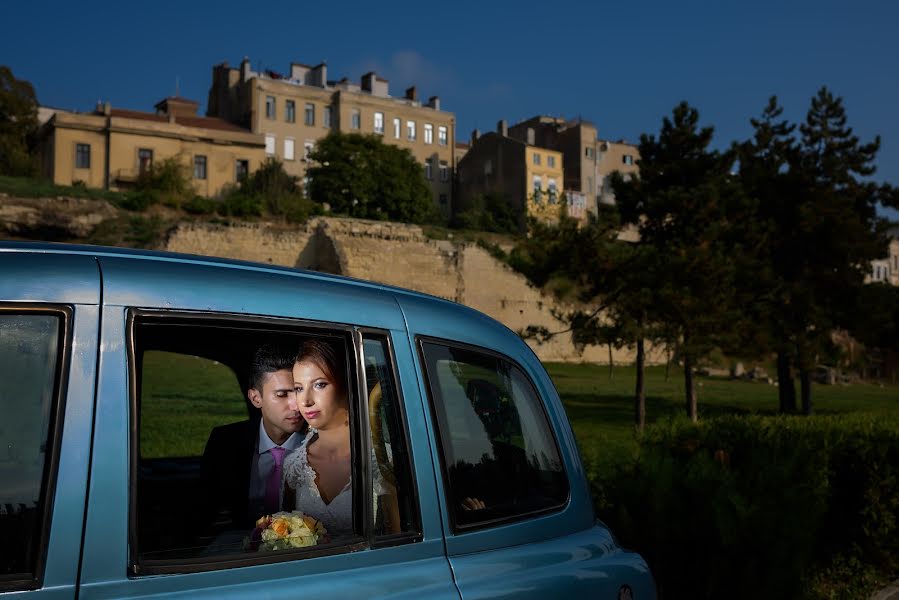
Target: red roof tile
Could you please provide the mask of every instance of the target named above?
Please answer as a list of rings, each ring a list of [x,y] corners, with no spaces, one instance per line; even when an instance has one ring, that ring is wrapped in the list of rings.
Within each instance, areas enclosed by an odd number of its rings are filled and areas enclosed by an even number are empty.
[[[175,123],[183,126],[199,128],[250,133],[250,131],[219,118],[209,117],[182,117],[175,117]],[[111,116],[118,117],[151,121],[161,123],[166,123],[169,121],[168,116],[148,112],[114,108],[111,111]]]

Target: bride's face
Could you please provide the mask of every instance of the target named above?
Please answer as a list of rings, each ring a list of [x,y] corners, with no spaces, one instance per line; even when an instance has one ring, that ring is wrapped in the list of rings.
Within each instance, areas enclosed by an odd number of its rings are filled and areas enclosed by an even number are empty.
[[[293,374],[297,405],[304,419],[313,427],[320,430],[346,425],[348,421],[348,413],[346,397],[335,383],[318,365],[310,361],[296,362],[293,368]]]

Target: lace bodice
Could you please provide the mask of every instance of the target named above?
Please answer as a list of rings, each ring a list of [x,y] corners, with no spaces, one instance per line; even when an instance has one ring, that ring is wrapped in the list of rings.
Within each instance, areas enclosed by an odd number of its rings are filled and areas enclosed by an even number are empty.
[[[331,535],[352,533],[353,526],[352,515],[352,479],[329,503],[325,503],[315,482],[316,472],[308,462],[307,447],[312,438],[311,432],[299,447],[284,458],[283,475],[285,485],[295,491],[296,503],[294,507],[284,507],[285,510],[295,509],[320,520]],[[374,496],[384,495],[382,479],[373,454],[372,459],[372,479]]]

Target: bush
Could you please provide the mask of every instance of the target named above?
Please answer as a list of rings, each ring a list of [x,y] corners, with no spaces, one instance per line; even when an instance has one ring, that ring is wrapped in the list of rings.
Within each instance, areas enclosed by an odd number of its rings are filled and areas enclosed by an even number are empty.
[[[178,209],[182,204],[193,198],[194,191],[189,174],[189,167],[176,156],[157,161],[151,167],[140,174],[135,185],[137,191],[151,194],[146,200],[152,200],[152,203],[160,202]]]
[[[213,199],[200,196],[195,196],[183,205],[182,209],[191,214],[200,215],[206,215],[215,213],[219,205],[219,202]]]
[[[286,173],[280,160],[269,157],[257,170],[241,181],[237,187],[226,190],[223,194],[224,199],[218,207],[218,212],[224,216],[245,217],[256,217],[266,215],[285,218],[289,222],[302,223],[312,214],[318,214],[322,209],[306,198],[298,184],[298,178]]]
[[[870,584],[871,573],[896,574],[899,564],[899,422],[864,416],[835,418],[759,417],[728,417],[699,423],[674,422],[649,428],[640,443],[640,454],[634,461],[598,475],[592,484],[599,513],[622,540],[645,555],[657,580],[661,598],[823,598],[836,591],[827,587],[836,581],[854,593]],[[860,566],[852,570],[860,579],[854,582],[841,579],[847,564]]]

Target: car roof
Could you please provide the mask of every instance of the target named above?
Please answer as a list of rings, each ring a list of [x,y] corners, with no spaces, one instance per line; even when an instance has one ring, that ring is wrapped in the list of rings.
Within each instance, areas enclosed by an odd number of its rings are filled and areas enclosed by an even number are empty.
[[[24,253],[54,255],[80,255],[98,258],[134,260],[136,266],[141,263],[158,267],[167,262],[185,265],[291,275],[351,288],[361,292],[361,287],[394,296],[404,311],[414,306],[421,317],[429,315],[435,319],[415,319],[420,323],[443,321],[447,316],[460,317],[469,322],[471,331],[480,331],[481,336],[487,334],[497,342],[502,338],[512,337],[521,342],[520,337],[503,324],[483,313],[467,306],[428,294],[399,287],[356,278],[276,265],[224,258],[173,252],[63,243],[23,241],[0,241],[0,253]],[[432,334],[442,337],[439,333],[446,333],[448,338],[453,330],[442,327]]]

